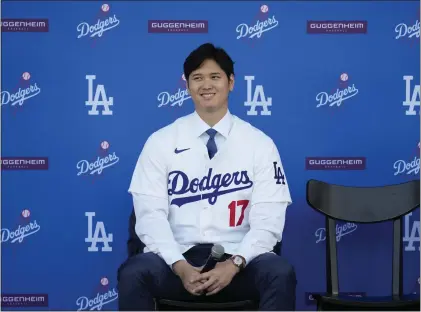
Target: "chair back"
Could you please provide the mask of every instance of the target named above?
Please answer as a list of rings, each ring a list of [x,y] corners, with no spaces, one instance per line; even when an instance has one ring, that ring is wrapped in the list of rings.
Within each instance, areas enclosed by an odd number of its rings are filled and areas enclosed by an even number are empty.
[[[307,183],[307,201],[310,206],[318,211],[331,218],[348,222],[369,223],[388,221],[394,220],[409,213],[420,205],[420,180],[415,180],[399,184],[373,187],[360,187],[336,185],[316,180],[309,180]]]
[[[142,253],[145,246],[145,245],[139,238],[135,231],[136,219],[134,208],[133,207],[129,220],[129,228],[128,226],[129,234],[129,238],[127,242],[127,248],[128,256],[129,258],[139,253]]]
[[[368,187],[361,187],[337,185],[312,179],[307,182],[306,189],[306,198],[308,205],[325,216],[326,224],[326,271],[327,291],[335,296],[339,294],[336,240],[336,220],[359,223],[374,223],[388,221],[393,221],[393,248],[392,271],[392,293],[394,297],[400,297],[403,293],[402,249],[403,245],[402,217],[420,206],[420,181],[416,180],[392,185]]]

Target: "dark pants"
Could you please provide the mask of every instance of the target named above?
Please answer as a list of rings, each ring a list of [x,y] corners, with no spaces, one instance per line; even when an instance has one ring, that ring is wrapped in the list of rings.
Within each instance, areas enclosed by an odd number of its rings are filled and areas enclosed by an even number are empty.
[[[259,310],[275,310],[290,311],[295,310],[295,304],[296,276],[293,268],[283,257],[270,253],[262,254],[251,261],[246,268],[236,275],[228,286],[215,295],[209,296],[195,296],[189,293],[184,287],[181,280],[159,256],[151,252],[139,254],[128,259],[121,265],[118,271],[119,310],[142,311],[148,311],[155,310],[154,298],[158,298],[183,301],[223,302],[245,300],[260,300]],[[210,253],[212,245],[207,244],[195,246],[184,254],[187,261],[194,266],[199,267],[203,265]]]

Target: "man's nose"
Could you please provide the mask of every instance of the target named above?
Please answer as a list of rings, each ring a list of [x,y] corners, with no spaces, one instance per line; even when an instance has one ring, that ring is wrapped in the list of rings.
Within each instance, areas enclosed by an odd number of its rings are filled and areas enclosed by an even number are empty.
[[[202,89],[208,90],[212,88],[212,84],[210,79],[204,79],[202,87]]]

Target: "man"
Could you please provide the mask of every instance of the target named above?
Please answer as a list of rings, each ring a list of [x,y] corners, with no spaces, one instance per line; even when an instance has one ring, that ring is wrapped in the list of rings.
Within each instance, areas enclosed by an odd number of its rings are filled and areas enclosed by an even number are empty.
[[[233,62],[224,50],[207,43],[194,50],[185,60],[184,71],[188,89],[195,106],[195,112],[181,118],[152,134],[146,142],[136,165],[129,190],[133,197],[136,220],[135,232],[145,245],[144,252],[130,258],[120,267],[118,276],[119,310],[154,310],[154,298],[193,301],[227,301],[252,299],[260,301],[260,310],[294,310],[296,279],[293,267],[272,251],[277,242],[281,241],[287,205],[292,204],[289,189],[277,148],[272,140],[262,132],[229,112],[228,107],[228,97],[234,86],[234,73]],[[226,257],[208,272],[199,273],[209,255],[213,244],[221,244],[224,248]]]

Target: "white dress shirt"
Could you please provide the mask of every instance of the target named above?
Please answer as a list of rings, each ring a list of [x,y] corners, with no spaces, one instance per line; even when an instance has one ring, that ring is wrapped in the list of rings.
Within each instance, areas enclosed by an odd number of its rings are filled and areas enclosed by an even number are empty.
[[[194,112],[153,133],[148,139],[137,161],[129,189],[133,199],[136,216],[136,232],[140,239],[146,246],[144,252],[154,252],[163,258],[168,265],[184,259],[183,253],[195,245],[202,243],[210,243],[221,244],[227,253],[243,256],[248,264],[257,256],[266,252],[271,252],[275,244],[282,239],[286,209],[292,201],[279,154],[275,144],[267,135],[229,112],[213,127],[217,132],[215,139],[218,151],[213,158],[209,159],[206,146],[209,136],[205,133],[210,127]]]

